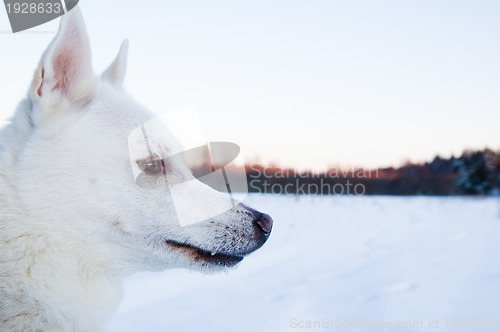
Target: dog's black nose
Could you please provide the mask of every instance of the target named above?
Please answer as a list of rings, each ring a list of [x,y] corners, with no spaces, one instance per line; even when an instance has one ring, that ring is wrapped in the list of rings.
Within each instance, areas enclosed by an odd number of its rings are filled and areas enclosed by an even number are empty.
[[[267,237],[270,233],[272,228],[273,222],[272,218],[268,215],[263,213],[258,213],[255,220],[254,221],[258,226],[265,234]]]

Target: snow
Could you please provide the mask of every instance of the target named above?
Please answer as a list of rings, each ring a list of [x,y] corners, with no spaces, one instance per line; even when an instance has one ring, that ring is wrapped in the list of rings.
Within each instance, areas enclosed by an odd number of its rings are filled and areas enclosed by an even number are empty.
[[[357,327],[363,331],[399,330],[393,325],[392,329],[377,328],[377,322],[422,322],[422,329],[417,325],[404,331],[428,330],[428,321],[439,319],[439,330],[443,329],[446,319],[490,319],[500,319],[500,200],[495,198],[396,197],[294,196],[249,195],[246,204],[273,216],[275,223],[270,239],[263,248],[246,258],[237,268],[226,273],[207,275],[179,269],[155,273],[140,273],[126,279],[124,300],[108,326],[108,331],[294,331],[297,323],[327,319],[338,322],[362,319],[373,324]]]

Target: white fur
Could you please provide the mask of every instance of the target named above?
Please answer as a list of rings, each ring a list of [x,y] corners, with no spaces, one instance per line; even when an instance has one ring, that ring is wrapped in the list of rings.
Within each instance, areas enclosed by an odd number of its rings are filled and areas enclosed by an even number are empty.
[[[167,193],[142,189],[134,183],[127,148],[127,135],[139,124],[150,119],[154,115],[134,101],[120,86],[125,73],[127,42],[123,44],[116,59],[100,78],[93,73],[90,61],[90,50],[81,13],[77,7],[62,17],[58,34],[43,55],[26,98],[21,103],[10,124],[0,131],[0,324],[2,331],[97,331],[120,301],[121,278],[141,270],[160,270],[172,267],[184,267],[206,271],[217,271],[225,265],[196,258],[191,249],[169,245],[165,241],[172,240],[212,252],[242,256],[259,248],[266,240],[254,222],[256,212],[240,204],[216,218],[182,228],[173,217],[175,212]],[[187,171],[177,164],[168,176],[181,176]]]

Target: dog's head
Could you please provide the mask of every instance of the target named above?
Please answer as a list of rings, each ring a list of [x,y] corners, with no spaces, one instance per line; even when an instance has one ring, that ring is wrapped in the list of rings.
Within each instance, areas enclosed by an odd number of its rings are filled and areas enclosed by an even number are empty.
[[[176,212],[167,189],[152,190],[137,185],[132,174],[128,143],[129,134],[139,125],[155,116],[136,102],[121,88],[126,69],[127,42],[123,42],[117,57],[101,76],[97,76],[92,72],[89,43],[80,11],[77,7],[62,17],[60,28],[55,38],[43,55],[29,91],[29,96],[22,106],[25,110],[19,117],[26,117],[26,141],[15,160],[17,191],[27,213],[51,220],[51,229],[72,238],[87,242],[89,246],[109,243],[112,252],[117,252],[117,263],[124,266],[157,269],[169,267],[216,268],[233,266],[265,243],[271,231],[272,221],[269,216],[238,203],[222,214],[182,228],[175,216]],[[188,175],[189,171],[181,162],[160,165],[152,158],[132,160],[153,179],[157,176],[173,181]],[[186,205],[193,209],[208,209],[220,203],[221,194],[202,183],[194,181],[189,192],[184,197]],[[179,143],[173,137],[163,141],[160,149],[167,151]]]

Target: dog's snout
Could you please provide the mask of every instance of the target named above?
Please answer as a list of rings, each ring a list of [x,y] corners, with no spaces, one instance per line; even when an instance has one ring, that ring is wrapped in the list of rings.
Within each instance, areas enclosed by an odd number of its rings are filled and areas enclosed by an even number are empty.
[[[254,230],[258,233],[260,239],[263,241],[262,244],[267,240],[271,232],[273,225],[273,219],[267,214],[258,211],[244,205],[242,205],[243,209],[240,211],[244,211],[246,215],[253,217],[252,222],[254,226]]]
[[[272,228],[273,222],[272,218],[268,215],[263,213],[258,213],[258,214],[254,220],[254,221],[258,226],[264,233],[267,237],[270,233]]]

